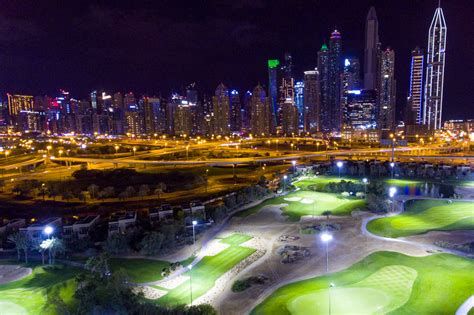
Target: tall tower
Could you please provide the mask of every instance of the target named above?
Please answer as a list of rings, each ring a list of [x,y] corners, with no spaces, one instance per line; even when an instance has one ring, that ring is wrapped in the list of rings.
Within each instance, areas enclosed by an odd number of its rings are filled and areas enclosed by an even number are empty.
[[[321,99],[319,112],[318,112],[320,124],[318,127],[318,131],[327,131],[331,129],[330,122],[330,114],[328,97],[329,83],[329,54],[327,45],[323,44],[318,54],[317,68],[319,72],[320,98]]]
[[[271,99],[271,106],[272,114],[273,126],[277,126],[278,101],[278,95],[277,76],[279,61],[280,60],[274,59],[272,60],[268,60],[268,62],[269,86],[268,84],[269,89],[268,94]]]
[[[230,128],[231,132],[240,133],[242,128],[242,108],[239,93],[238,91],[234,89],[230,93],[230,108],[231,106],[230,115]]]
[[[339,130],[341,125],[340,93],[339,91],[340,87],[340,75],[342,68],[341,52],[342,48],[341,35],[339,31],[335,30],[331,34],[329,45],[329,69],[328,78],[329,82],[328,87],[328,102],[330,113],[330,118],[331,130]]]
[[[425,94],[423,113],[423,124],[427,125],[428,129],[440,129],[442,121],[443,88],[444,82],[445,54],[446,44],[447,28],[443,12],[440,6],[438,7],[435,12],[429,31],[428,41],[426,73]]]
[[[281,67],[282,78],[280,88],[279,112],[277,114],[277,120],[280,125],[281,123],[281,106],[289,100],[294,103],[295,95],[295,89],[294,85],[295,85],[293,74],[293,69],[292,58],[291,54],[287,52],[284,57],[284,62]]]
[[[364,62],[364,89],[377,89],[377,55],[379,39],[378,30],[378,22],[375,9],[374,7],[371,7],[369,11],[366,20],[365,39]]]
[[[250,123],[251,131],[255,136],[268,135],[270,132],[270,99],[266,95],[265,90],[258,84],[254,89],[250,99]]]
[[[378,124],[378,128],[384,130],[390,130],[394,127],[395,115],[396,93],[396,83],[394,75],[395,67],[394,68],[395,60],[395,53],[392,49],[388,48],[381,53],[380,76],[380,85],[378,88],[378,102],[379,106],[378,111],[379,115]]]
[[[304,72],[304,131],[313,133],[320,130],[320,89],[319,74],[317,69],[313,70],[307,71]]]
[[[217,135],[226,135],[230,134],[230,116],[229,118],[230,110],[230,106],[229,91],[227,87],[222,83],[216,88],[215,94],[213,97],[213,102],[214,124],[214,133]]]
[[[414,124],[421,124],[422,120],[421,109],[422,111],[423,82],[424,60],[424,55],[422,51],[418,46],[412,52],[411,58],[410,81],[408,101],[409,103],[407,117],[410,117],[406,119]]]

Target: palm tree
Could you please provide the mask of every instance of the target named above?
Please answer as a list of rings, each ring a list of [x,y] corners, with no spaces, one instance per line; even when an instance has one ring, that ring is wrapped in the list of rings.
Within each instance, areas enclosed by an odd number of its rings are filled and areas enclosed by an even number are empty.
[[[161,195],[166,189],[166,185],[162,182],[159,182],[155,190],[154,189],[154,193],[158,196],[158,200],[160,199]]]
[[[35,242],[34,247],[33,245],[34,250],[38,251],[41,254],[42,258],[42,263],[44,266],[45,262],[45,258],[46,248],[43,246],[41,241],[37,241],[39,242]]]
[[[17,251],[17,256],[19,261],[20,257],[20,250],[24,250],[23,251],[25,255],[25,263],[28,263],[28,251],[31,246],[32,241],[30,237],[27,233],[17,232],[8,237],[8,240],[14,243]]]
[[[52,241],[50,248],[49,246],[49,251],[51,256],[50,259],[51,257],[50,265],[51,263],[54,264],[55,262],[55,260],[56,254],[65,252],[66,248],[64,244],[63,240],[62,240],[58,238],[53,238]]]

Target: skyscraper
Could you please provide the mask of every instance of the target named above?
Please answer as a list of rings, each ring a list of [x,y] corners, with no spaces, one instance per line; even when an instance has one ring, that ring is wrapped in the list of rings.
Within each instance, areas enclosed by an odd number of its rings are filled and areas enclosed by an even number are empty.
[[[293,101],[289,99],[287,99],[282,105],[281,111],[282,113],[282,131],[284,135],[288,135],[297,134],[298,132],[298,109]]]
[[[302,81],[297,81],[295,84],[295,98],[294,102],[298,111],[298,127],[303,126],[304,118],[304,82]]]
[[[213,102],[214,124],[214,134],[221,135],[226,135],[230,134],[230,121],[229,117],[230,111],[230,106],[229,91],[227,87],[222,83],[216,88],[215,94],[213,97]]]
[[[268,135],[270,132],[270,115],[271,111],[270,106],[270,99],[266,95],[265,91],[261,85],[257,85],[254,89],[250,99],[250,109],[251,113],[250,118],[250,123],[251,131],[255,136]]]
[[[230,128],[231,132],[240,133],[242,128],[242,118],[241,103],[239,93],[238,91],[234,89],[230,93],[230,108],[231,106],[230,114]]]
[[[340,104],[341,110],[345,110],[347,103],[348,93],[353,90],[360,89],[360,64],[358,58],[346,58],[344,61],[344,65],[343,70],[341,74],[340,85]]]
[[[358,129],[373,129],[376,124],[376,117],[377,95],[376,90],[352,90],[347,93],[347,103],[343,111],[343,124],[345,128]]]
[[[287,102],[287,100],[291,100],[291,102],[294,102],[295,93],[294,84],[293,69],[292,58],[291,54],[287,52],[284,57],[284,62],[281,67],[282,78],[281,80],[280,91],[279,106],[277,116],[277,121],[279,126],[281,123],[281,107],[283,103]]]
[[[268,60],[269,88],[268,94],[271,100],[271,105],[273,125],[277,127],[278,100],[278,93],[277,78],[277,74],[279,62],[279,60],[275,59],[271,60]]]
[[[443,12],[440,6],[438,7],[435,12],[433,19],[430,26],[428,40],[426,75],[425,90],[425,96],[423,112],[423,124],[427,125],[428,129],[440,129],[442,121],[443,90],[444,82],[445,54],[446,44],[447,28]]]
[[[378,22],[375,9],[373,6],[369,10],[366,20],[365,37],[364,64],[364,88],[370,90],[377,89],[377,75],[378,45],[379,41],[378,28]]]
[[[329,45],[329,71],[328,78],[329,82],[328,87],[328,102],[330,114],[330,130],[339,130],[341,125],[340,95],[340,76],[342,65],[341,54],[342,46],[341,39],[341,35],[339,31],[335,30],[331,34]]]
[[[422,51],[418,46],[412,52],[411,58],[410,81],[408,101],[406,124],[408,120],[410,124],[421,124],[422,120],[421,109],[422,111],[423,83],[424,59],[424,55]]]
[[[313,133],[320,130],[320,89],[319,74],[317,69],[313,70],[304,72],[304,131]]]
[[[317,68],[319,73],[320,91],[320,97],[321,101],[320,108],[319,113],[318,111],[320,124],[317,128],[321,131],[327,131],[331,129],[330,120],[330,110],[328,98],[329,84],[329,54],[327,45],[323,44],[318,54]]]
[[[394,76],[395,66],[395,53],[392,49],[388,48],[381,53],[380,76],[380,85],[378,88],[378,102],[379,106],[378,111],[378,128],[384,130],[389,130],[393,129],[395,121],[396,88],[396,81]]]

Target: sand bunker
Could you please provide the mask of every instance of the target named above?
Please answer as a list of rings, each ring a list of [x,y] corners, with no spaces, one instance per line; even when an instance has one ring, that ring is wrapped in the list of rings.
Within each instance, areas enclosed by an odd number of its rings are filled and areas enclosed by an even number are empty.
[[[0,284],[4,284],[15,281],[19,280],[31,274],[33,269],[29,268],[23,267],[16,265],[0,265]]]
[[[173,277],[167,280],[166,279],[158,283],[159,286],[166,289],[171,290],[177,287],[188,280],[189,280],[189,276],[182,275],[178,275],[180,276]]]
[[[314,203],[314,200],[306,198],[305,198],[300,201],[300,202],[304,204],[310,204]]]
[[[145,298],[155,300],[160,298],[168,293],[167,291],[162,290],[148,286],[143,286],[145,287],[135,287],[134,290],[136,292],[143,292]]]
[[[216,255],[230,246],[229,244],[223,243],[219,239],[215,239],[206,244],[206,245],[201,252],[200,255],[205,256],[212,256]]]
[[[288,198],[284,198],[284,200],[293,202],[298,201],[299,201],[303,198],[299,197],[286,197]]]

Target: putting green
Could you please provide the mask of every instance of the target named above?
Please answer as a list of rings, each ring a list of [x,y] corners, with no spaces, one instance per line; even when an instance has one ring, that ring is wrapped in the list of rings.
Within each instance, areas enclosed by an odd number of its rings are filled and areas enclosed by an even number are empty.
[[[327,184],[332,183],[338,183],[343,180],[346,181],[351,181],[355,183],[359,183],[360,181],[361,180],[347,177],[343,177],[339,178],[340,177],[326,176],[318,176],[316,177],[306,178],[299,181],[293,183],[293,185],[301,189],[306,190],[310,189],[310,187],[313,187],[312,191],[313,190],[320,190],[324,188]]]
[[[454,201],[451,203],[445,200],[414,200],[407,203],[405,212],[396,216],[376,219],[368,223],[367,227],[370,232],[386,237],[399,237],[420,234],[435,230],[451,230],[474,229],[474,203],[464,201]]]
[[[19,305],[8,301],[4,301],[0,300],[0,306],[1,314],[6,315],[25,315],[29,313],[24,309],[24,308]]]
[[[331,313],[338,314],[454,314],[458,308],[474,291],[474,261],[453,255],[447,254],[438,254],[422,257],[413,257],[394,252],[375,252],[347,269],[336,273],[288,284],[278,289],[252,311],[251,315],[264,314],[328,314],[329,290],[331,294]],[[335,284],[333,288],[329,289],[331,283]]]
[[[318,292],[304,295],[288,302],[287,306],[291,314],[323,314],[328,313],[329,301],[329,292],[331,297],[331,313],[338,314],[362,314],[387,313],[398,308],[407,302],[411,294],[411,290],[414,282],[417,276],[416,270],[405,266],[394,265],[382,268],[361,281],[346,287],[338,287],[322,290]]]

